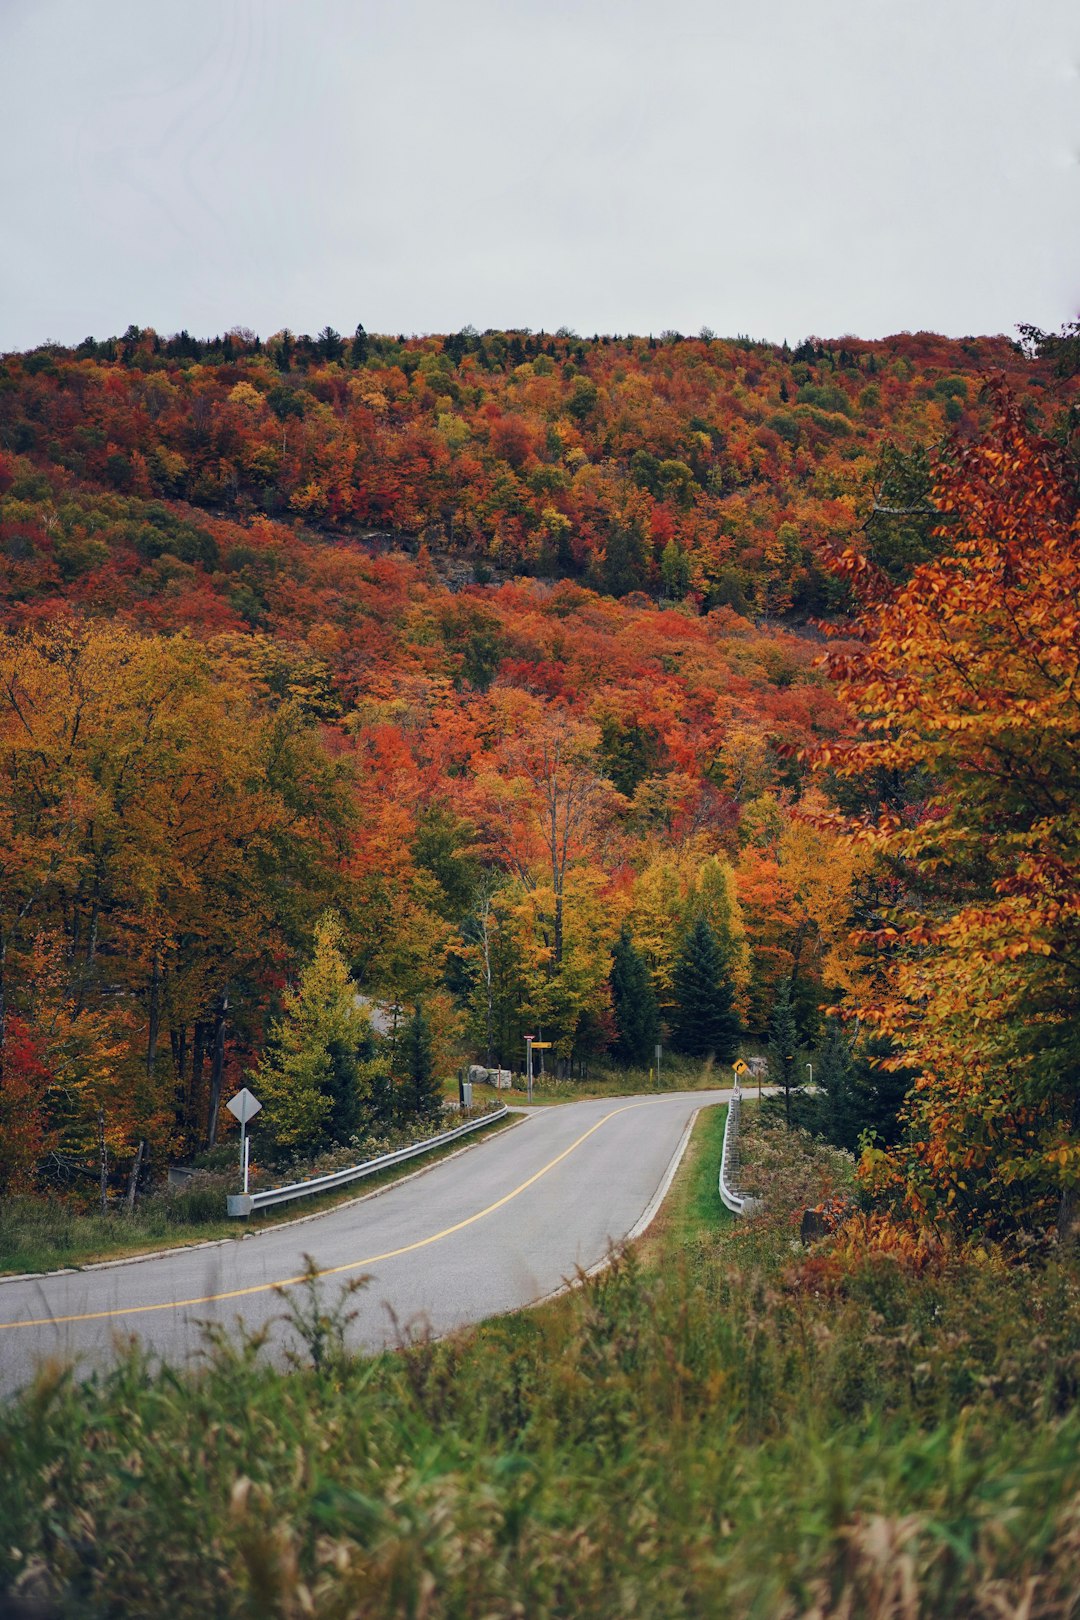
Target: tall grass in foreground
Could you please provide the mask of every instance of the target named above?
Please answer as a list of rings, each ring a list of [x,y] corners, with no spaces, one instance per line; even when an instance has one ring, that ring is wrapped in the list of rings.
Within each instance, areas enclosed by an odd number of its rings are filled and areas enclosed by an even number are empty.
[[[988,1253],[915,1278],[884,1261],[828,1288],[795,1269],[788,1212],[841,1166],[834,1155],[761,1129],[746,1146],[772,1211],[764,1223],[685,1240],[675,1268],[646,1270],[631,1255],[558,1304],[443,1343],[415,1342],[396,1356],[354,1360],[344,1348],[350,1299],[312,1285],[286,1299],[304,1369],[288,1375],[265,1365],[257,1341],[213,1338],[199,1374],[154,1370],[135,1351],[111,1374],[81,1388],[55,1366],[0,1420],[0,1579],[62,1616],[423,1616],[754,1617],[1065,1616],[1080,1613],[1080,1293],[1076,1264],[1054,1253],[1023,1267]]]

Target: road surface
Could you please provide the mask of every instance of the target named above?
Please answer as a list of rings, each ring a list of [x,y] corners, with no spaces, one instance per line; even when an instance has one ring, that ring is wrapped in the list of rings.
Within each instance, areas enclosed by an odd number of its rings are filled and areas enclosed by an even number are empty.
[[[661,1191],[692,1116],[699,1107],[727,1100],[731,1092],[720,1090],[574,1103],[531,1110],[520,1124],[364,1201],[249,1239],[48,1277],[0,1281],[0,1390],[6,1393],[25,1385],[44,1356],[75,1357],[82,1370],[104,1364],[132,1334],[170,1363],[183,1361],[205,1344],[203,1322],[257,1329],[270,1324],[271,1341],[280,1349],[294,1340],[282,1317],[286,1304],[275,1285],[295,1283],[309,1254],[327,1277],[322,1285],[334,1300],[340,1285],[360,1276],[370,1279],[350,1303],[359,1312],[350,1329],[350,1343],[372,1350],[396,1343],[404,1328],[441,1333],[537,1302],[603,1259],[610,1245],[635,1231]]]

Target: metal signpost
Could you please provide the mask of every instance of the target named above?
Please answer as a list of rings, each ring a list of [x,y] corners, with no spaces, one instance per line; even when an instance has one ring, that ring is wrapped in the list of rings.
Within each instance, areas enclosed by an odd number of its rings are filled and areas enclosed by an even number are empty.
[[[661,1084],[661,1064],[662,1046],[658,1042],[655,1047],[656,1073],[656,1082],[658,1089]]]
[[[243,1088],[225,1105],[239,1122],[241,1127],[240,1150],[240,1161],[242,1177],[242,1190],[244,1195],[248,1195],[249,1171],[249,1140],[246,1127],[263,1106],[249,1089]]]
[[[748,1072],[748,1065],[740,1058],[732,1065],[735,1076],[735,1080],[734,1091],[736,1096],[740,1095],[741,1077]]]
[[[527,1095],[529,1104],[533,1101],[533,1077],[532,1054],[535,1049],[542,1053],[553,1046],[554,1042],[538,1039],[532,1035],[525,1035],[527,1059]],[[543,1073],[543,1059],[541,1055],[541,1073]]]

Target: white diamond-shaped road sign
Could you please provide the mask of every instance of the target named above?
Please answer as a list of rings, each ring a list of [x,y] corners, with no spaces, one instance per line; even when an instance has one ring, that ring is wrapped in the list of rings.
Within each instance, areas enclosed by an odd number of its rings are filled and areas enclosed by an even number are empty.
[[[228,1109],[241,1124],[246,1124],[260,1111],[263,1105],[248,1088],[243,1088],[226,1105]]]

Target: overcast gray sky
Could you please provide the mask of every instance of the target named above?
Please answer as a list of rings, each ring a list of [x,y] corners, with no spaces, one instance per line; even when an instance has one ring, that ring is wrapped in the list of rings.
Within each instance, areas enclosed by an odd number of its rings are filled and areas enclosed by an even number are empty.
[[[205,335],[240,323],[267,334],[280,328],[417,332],[506,326],[610,332],[713,329],[776,339],[928,328],[955,334],[1009,331],[1022,319],[1054,328],[1080,307],[1080,6],[1073,0],[48,0],[0,0],[0,349],[121,332],[130,322]]]

